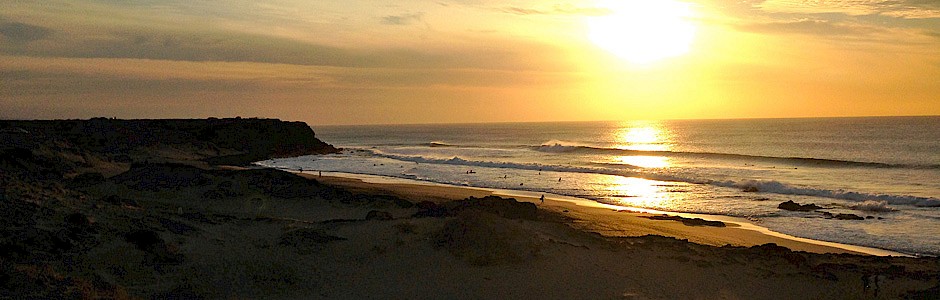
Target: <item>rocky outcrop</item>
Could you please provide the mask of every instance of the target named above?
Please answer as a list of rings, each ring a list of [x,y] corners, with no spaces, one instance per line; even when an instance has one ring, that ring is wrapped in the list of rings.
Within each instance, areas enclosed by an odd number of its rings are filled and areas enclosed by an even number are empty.
[[[214,157],[208,160],[210,163],[239,165],[270,158],[297,156],[303,155],[337,153],[338,149],[317,139],[312,129],[306,124],[302,122],[287,122],[271,119],[239,119],[213,120],[209,119],[209,126],[200,130],[199,137],[211,142],[216,146],[222,148],[236,149],[242,152],[234,155]]]
[[[699,226],[722,227],[726,227],[726,223],[719,221],[712,221],[706,220],[699,218],[687,218],[679,216],[659,215],[655,216],[647,216],[643,217],[653,220],[669,220],[678,221],[682,223],[687,226]]]
[[[834,214],[827,212],[823,212],[823,216],[829,219],[846,220],[865,220],[866,218],[854,214],[842,213]],[[869,216],[873,219],[874,217]]]
[[[791,211],[813,211],[819,209],[823,208],[812,203],[808,204],[800,204],[790,200],[787,201],[779,204],[777,209],[781,209]]]
[[[482,198],[470,197],[462,200],[445,203],[440,205],[432,202],[422,202],[417,205],[420,210],[413,217],[442,217],[455,216],[464,211],[469,210],[482,211],[506,218],[513,219],[537,220],[538,210],[535,204],[527,202],[520,202],[512,198],[503,198],[496,196],[487,196]]]
[[[334,153],[339,150],[317,139],[312,129],[304,122],[287,122],[275,119],[248,119],[238,118],[216,119],[130,120],[95,118],[88,120],[58,120],[0,121],[0,129],[18,129],[0,131],[0,167],[7,171],[37,179],[58,179],[92,171],[114,174],[132,163],[152,162],[204,161],[212,164],[244,165],[255,161],[279,157]]]
[[[467,211],[446,223],[440,232],[436,233],[433,237],[433,241],[438,248],[445,249],[455,256],[466,261],[472,265],[485,266],[519,263],[527,261],[538,256],[542,247],[537,236],[527,230],[524,224],[477,211]]]
[[[133,245],[138,249],[146,253],[150,264],[177,264],[181,262],[183,258],[175,247],[171,247],[158,233],[150,230],[136,230],[125,235],[125,240],[129,243]]]

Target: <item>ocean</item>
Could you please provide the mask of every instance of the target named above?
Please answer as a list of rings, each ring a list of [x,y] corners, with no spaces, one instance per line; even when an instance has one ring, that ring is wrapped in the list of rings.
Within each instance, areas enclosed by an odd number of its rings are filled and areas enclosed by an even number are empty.
[[[827,118],[525,123],[352,126],[326,126],[313,128],[320,139],[344,149],[341,154],[277,159],[257,163],[266,166],[298,170],[368,174],[463,186],[518,190],[574,196],[608,204],[665,211],[742,217],[770,230],[804,238],[885,249],[915,255],[940,255],[940,117],[874,117],[866,118]],[[803,204],[817,204],[825,209],[807,212],[778,210],[779,203],[790,200]],[[825,214],[854,214],[865,220],[839,220]]]

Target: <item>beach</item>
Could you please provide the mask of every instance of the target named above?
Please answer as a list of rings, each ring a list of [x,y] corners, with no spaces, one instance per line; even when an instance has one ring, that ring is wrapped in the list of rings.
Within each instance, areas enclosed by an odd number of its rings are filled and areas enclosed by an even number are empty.
[[[538,204],[541,209],[570,218],[570,224],[582,230],[612,237],[635,237],[647,235],[656,235],[677,238],[700,244],[715,246],[740,246],[747,247],[772,243],[794,250],[816,253],[843,253],[904,256],[896,252],[809,240],[788,236],[771,235],[768,230],[761,228],[741,229],[742,225],[733,222],[747,222],[740,219],[725,223],[723,227],[711,226],[694,226],[684,225],[681,221],[657,220],[649,219],[653,216],[670,215],[682,218],[678,215],[691,215],[644,210],[632,210],[628,208],[601,204],[592,201],[557,195],[550,195],[542,201],[535,194],[524,195],[517,191],[502,191],[443,185],[430,185],[418,182],[404,183],[394,183],[368,182],[355,178],[364,176],[352,174],[336,174],[339,176],[315,176],[311,173],[301,174],[328,184],[340,186],[356,191],[382,192],[408,199],[418,199],[457,200],[469,197],[499,196],[510,197],[520,201]],[[717,216],[705,216],[697,215],[686,219],[698,217],[723,219]]]
[[[291,299],[476,299],[488,298],[609,299],[859,299],[936,298],[940,292],[940,261],[935,257],[888,257],[768,235],[728,221],[696,220],[695,216],[624,211],[589,201],[577,201],[561,196],[526,193],[413,182],[310,171],[298,173],[247,165],[236,166],[205,163],[223,150],[205,154],[180,151],[140,152],[151,145],[134,145],[130,162],[109,161],[107,170],[120,170],[107,176],[77,174],[60,177],[34,172],[35,166],[46,166],[55,148],[4,148],[3,194],[2,298],[174,298],[197,299],[240,298]],[[232,149],[236,153],[271,156],[277,151]],[[90,162],[91,158],[112,155],[97,149],[81,153]],[[72,152],[87,148],[73,141]],[[46,132],[49,139],[70,139]],[[304,151],[324,151],[321,145]],[[191,141],[177,149],[192,148]]]

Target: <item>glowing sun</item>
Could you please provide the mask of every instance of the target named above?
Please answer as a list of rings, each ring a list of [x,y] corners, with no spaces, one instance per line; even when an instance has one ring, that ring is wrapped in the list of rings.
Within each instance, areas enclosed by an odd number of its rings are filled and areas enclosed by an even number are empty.
[[[601,6],[609,10],[609,14],[587,18],[588,35],[589,39],[598,46],[629,62],[643,64],[655,62],[663,59],[682,55],[688,52],[695,36],[696,28],[694,24],[688,20],[693,14],[692,9],[688,3],[669,0],[613,0],[600,2]]]

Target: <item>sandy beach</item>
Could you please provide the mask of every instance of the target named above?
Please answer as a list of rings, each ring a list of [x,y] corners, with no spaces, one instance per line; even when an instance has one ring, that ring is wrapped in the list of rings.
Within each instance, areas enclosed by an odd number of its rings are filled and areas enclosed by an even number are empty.
[[[767,230],[749,223],[745,220],[727,217],[669,213],[674,216],[685,216],[685,218],[706,218],[710,220],[726,220],[725,226],[690,226],[674,220],[655,220],[649,218],[667,213],[663,212],[612,206],[594,202],[589,200],[550,194],[542,201],[537,196],[524,192],[463,187],[415,182],[409,183],[400,183],[365,181],[356,178],[364,175],[346,174],[336,174],[332,176],[317,176],[312,173],[303,173],[304,177],[313,178],[325,183],[344,187],[354,191],[381,192],[411,200],[426,199],[433,199],[437,201],[452,201],[469,197],[500,196],[537,204],[539,208],[566,217],[571,225],[585,231],[598,233],[610,237],[635,237],[647,235],[657,235],[687,240],[694,243],[716,246],[742,246],[747,247],[772,243],[797,251],[817,253],[846,253],[876,255],[905,256],[892,251],[803,239],[780,234],[774,235]]]

